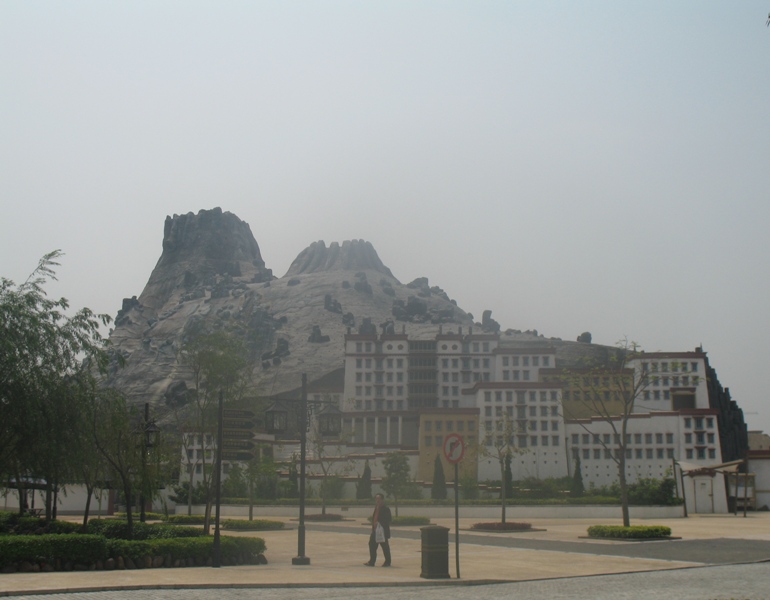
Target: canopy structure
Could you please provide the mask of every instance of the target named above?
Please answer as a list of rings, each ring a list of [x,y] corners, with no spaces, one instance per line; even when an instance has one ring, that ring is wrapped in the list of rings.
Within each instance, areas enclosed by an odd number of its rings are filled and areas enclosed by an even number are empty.
[[[743,464],[746,460],[743,459],[724,463],[720,463],[712,465],[706,465],[684,462],[686,461],[676,461],[680,468],[683,475],[691,476],[695,474],[710,473],[717,472],[724,473],[737,472],[739,465]]]

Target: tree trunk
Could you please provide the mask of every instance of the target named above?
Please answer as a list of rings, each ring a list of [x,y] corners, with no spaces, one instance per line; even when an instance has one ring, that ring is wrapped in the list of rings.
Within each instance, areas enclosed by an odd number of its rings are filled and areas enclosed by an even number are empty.
[[[254,483],[253,479],[249,479],[249,521],[253,521],[254,495]]]
[[[502,479],[501,496],[501,504],[502,508],[501,521],[502,523],[506,523],[506,491],[507,487],[505,461],[503,458],[500,462]]]
[[[52,518],[52,484],[48,481],[46,481],[45,498],[45,521],[50,522]]]
[[[194,465],[190,463],[189,468],[189,475],[188,498],[188,516],[192,514],[192,505],[193,485],[193,481]]]
[[[628,491],[626,479],[625,464],[625,450],[620,448],[621,455],[618,462],[620,491],[621,493],[621,501],[623,524],[624,527],[630,527],[630,521],[629,504],[628,495]]]
[[[90,507],[94,486],[86,484],[86,488],[87,492],[87,496],[85,505],[83,518],[82,529],[83,533],[87,533],[87,526],[89,517]]]
[[[132,506],[131,487],[129,483],[125,478],[123,484],[126,506],[126,512],[128,535],[129,539],[133,539],[133,529]]]

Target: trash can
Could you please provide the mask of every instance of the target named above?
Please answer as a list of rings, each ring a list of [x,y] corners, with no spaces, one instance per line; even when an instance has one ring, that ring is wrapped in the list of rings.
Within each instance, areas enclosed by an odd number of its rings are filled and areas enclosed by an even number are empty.
[[[450,578],[449,569],[449,541],[448,537],[449,529],[438,525],[432,525],[421,528],[421,539],[422,567],[421,578],[433,579]]]

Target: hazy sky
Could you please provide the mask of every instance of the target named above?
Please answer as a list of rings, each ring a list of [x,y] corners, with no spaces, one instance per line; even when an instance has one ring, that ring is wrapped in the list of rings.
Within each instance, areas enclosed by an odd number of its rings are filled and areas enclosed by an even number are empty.
[[[588,330],[596,343],[613,344],[625,335],[649,350],[689,350],[702,343],[723,382],[746,412],[750,428],[770,429],[767,370],[770,335],[770,235],[770,29],[765,27],[770,1],[553,2],[419,1],[132,2],[3,0],[0,8],[0,275],[21,282],[45,252],[60,248],[66,253],[52,294],[114,316],[124,297],[139,295],[160,255],[165,216],[221,206],[249,223],[268,266],[281,277],[299,252],[315,240],[367,239],[402,283],[424,275],[479,318],[487,307],[503,326],[571,340]]]

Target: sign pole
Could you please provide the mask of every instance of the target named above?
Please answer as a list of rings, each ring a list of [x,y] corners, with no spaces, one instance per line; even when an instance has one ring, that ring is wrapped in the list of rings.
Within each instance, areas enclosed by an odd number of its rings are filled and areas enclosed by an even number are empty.
[[[460,579],[460,560],[459,555],[460,551],[459,532],[459,477],[458,473],[459,469],[459,465],[456,461],[454,465],[454,479],[455,509],[455,542],[456,550],[455,548],[456,562],[456,577]]]
[[[465,450],[465,444],[462,436],[456,433],[451,433],[445,437],[443,444],[443,450],[444,456],[449,463],[454,465],[454,481],[455,503],[455,542],[456,570],[457,578],[460,579],[459,542],[459,464],[463,457]]]

